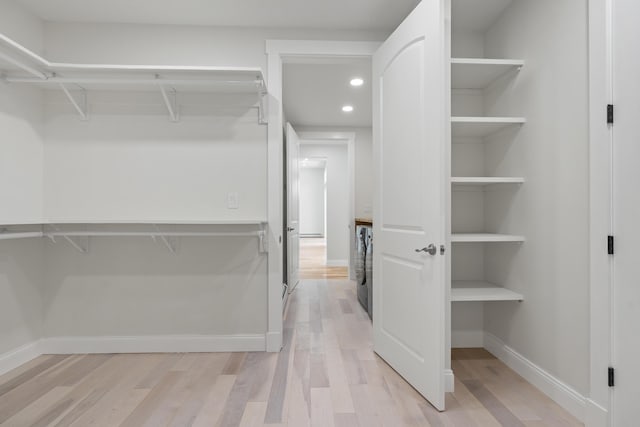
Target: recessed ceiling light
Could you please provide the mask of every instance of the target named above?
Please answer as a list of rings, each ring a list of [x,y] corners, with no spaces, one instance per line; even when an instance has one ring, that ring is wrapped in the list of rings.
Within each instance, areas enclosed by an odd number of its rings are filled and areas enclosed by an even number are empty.
[[[365,81],[361,78],[353,78],[352,80],[351,78],[350,84],[353,86],[362,86],[364,82]]]
[[[352,112],[354,110],[353,106],[349,105],[346,105],[342,107],[342,111],[345,112]]]

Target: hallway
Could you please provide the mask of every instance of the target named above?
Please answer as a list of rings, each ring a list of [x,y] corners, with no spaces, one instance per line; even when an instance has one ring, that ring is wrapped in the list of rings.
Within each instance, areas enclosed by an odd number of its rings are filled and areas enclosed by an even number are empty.
[[[456,393],[447,396],[447,412],[438,413],[372,351],[371,322],[356,301],[352,282],[341,280],[304,280],[291,296],[285,322],[285,345],[281,353],[220,353],[42,356],[0,378],[0,425],[15,427],[38,426],[225,426],[356,427],[443,426],[581,426],[574,418],[484,350],[459,350],[454,353],[453,368],[456,374]]]
[[[326,238],[307,237],[305,238],[300,238],[300,279],[347,279],[348,270],[347,267],[330,267],[326,265]]]

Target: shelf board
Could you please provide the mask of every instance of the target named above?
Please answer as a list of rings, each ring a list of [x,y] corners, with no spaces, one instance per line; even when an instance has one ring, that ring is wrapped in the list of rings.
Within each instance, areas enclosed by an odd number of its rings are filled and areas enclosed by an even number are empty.
[[[451,236],[451,242],[456,243],[480,243],[503,242],[524,242],[525,240],[524,236],[512,235],[489,233],[453,233]]]
[[[524,299],[522,294],[517,293],[510,290],[487,282],[475,281],[452,281],[451,296],[451,302],[472,302],[495,301],[521,301]]]
[[[39,222],[0,224],[0,227],[4,226],[27,225],[261,225],[267,223],[267,219],[250,219],[228,220],[224,219],[218,220],[213,219],[179,220],[169,220],[165,219],[151,220],[132,220],[90,219],[49,219]]]
[[[484,186],[498,184],[520,184],[524,183],[524,178],[520,177],[452,177],[451,180],[452,185],[457,186]]]
[[[466,58],[451,58],[451,83],[453,89],[485,89],[498,79],[508,73],[512,72],[521,68],[524,64],[524,60],[496,59]]]
[[[508,127],[521,125],[526,123],[526,119],[522,117],[462,117],[456,116],[451,118],[452,132],[452,137],[485,137],[498,132]]]

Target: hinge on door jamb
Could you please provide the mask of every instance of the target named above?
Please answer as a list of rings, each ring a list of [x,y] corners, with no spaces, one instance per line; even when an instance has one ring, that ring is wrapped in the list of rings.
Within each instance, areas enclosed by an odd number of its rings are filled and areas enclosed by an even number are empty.
[[[609,235],[607,239],[607,249],[608,255],[614,255],[615,250],[614,245],[614,236]]]
[[[613,124],[614,122],[614,105],[612,104],[608,104],[607,107],[607,124]]]
[[[615,371],[613,367],[609,367],[608,370],[608,386],[610,387],[614,387],[615,385]]]

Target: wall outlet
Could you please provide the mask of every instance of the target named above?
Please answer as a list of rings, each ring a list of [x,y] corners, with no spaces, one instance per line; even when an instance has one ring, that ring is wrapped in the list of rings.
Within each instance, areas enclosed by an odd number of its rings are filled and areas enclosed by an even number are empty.
[[[239,207],[239,202],[238,193],[236,192],[228,192],[227,195],[227,208],[230,209],[238,209]]]

